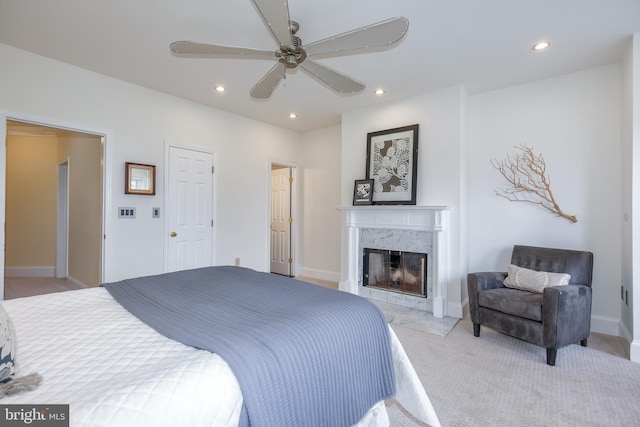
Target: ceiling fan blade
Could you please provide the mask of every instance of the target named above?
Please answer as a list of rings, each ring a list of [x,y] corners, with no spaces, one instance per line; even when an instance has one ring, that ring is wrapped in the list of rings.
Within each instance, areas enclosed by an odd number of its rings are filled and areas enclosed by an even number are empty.
[[[282,63],[278,62],[250,91],[250,95],[254,98],[262,99],[269,98],[277,85],[284,75],[286,71],[286,66]]]
[[[308,59],[298,65],[315,77],[329,86],[338,93],[353,93],[362,91],[366,86],[366,85],[338,72],[316,62],[315,62]]]
[[[409,20],[403,17],[396,17],[388,20],[373,24],[309,44],[305,45],[304,48],[308,56],[316,55],[331,54],[361,53],[364,51],[381,47],[388,46],[400,40],[408,32]]]
[[[293,46],[288,5],[287,0],[251,0],[258,11],[265,25],[279,45],[291,47]]]
[[[247,48],[226,46],[191,42],[187,41],[178,41],[170,44],[170,48],[171,52],[178,55],[195,55],[218,56],[231,56],[259,58],[275,58],[275,52],[271,51],[259,50]]]

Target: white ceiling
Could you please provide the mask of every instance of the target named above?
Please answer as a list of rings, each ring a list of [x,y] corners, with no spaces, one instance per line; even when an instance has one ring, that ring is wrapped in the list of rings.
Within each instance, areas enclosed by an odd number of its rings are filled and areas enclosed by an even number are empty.
[[[279,126],[303,132],[339,123],[343,112],[461,84],[471,94],[550,77],[619,61],[631,34],[640,31],[640,0],[321,0],[289,0],[290,17],[301,25],[298,35],[306,44],[396,16],[405,16],[410,22],[407,36],[393,48],[378,52],[317,60],[368,85],[364,91],[355,95],[338,95],[299,68],[289,72],[268,100],[258,101],[250,97],[249,90],[276,63],[271,60],[179,58],[169,53],[169,43],[182,40],[274,50],[276,46],[249,0],[112,0],[100,1],[74,0],[0,0],[0,42],[83,68]],[[551,40],[552,46],[547,51],[535,53],[530,47],[539,40]],[[212,88],[217,84],[226,85],[227,92],[219,95]],[[387,92],[383,97],[374,96],[373,89],[383,86]],[[299,116],[294,120],[288,117],[292,111]]]

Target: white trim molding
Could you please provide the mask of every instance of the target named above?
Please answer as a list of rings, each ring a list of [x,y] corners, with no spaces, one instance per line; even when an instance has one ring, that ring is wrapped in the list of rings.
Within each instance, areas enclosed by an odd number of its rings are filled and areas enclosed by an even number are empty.
[[[5,267],[5,273],[7,277],[55,277],[55,266],[25,266],[21,267]]]

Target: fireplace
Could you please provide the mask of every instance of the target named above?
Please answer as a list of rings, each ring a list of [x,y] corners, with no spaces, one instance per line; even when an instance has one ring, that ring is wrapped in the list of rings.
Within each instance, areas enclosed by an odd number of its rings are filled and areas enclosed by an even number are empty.
[[[362,285],[415,296],[427,297],[427,254],[401,251],[364,248],[363,271]]]
[[[449,247],[448,216],[449,206],[434,206],[372,205],[370,206],[344,206],[339,208],[344,214],[345,233],[344,238],[343,267],[339,289],[371,299],[425,311],[432,312],[435,317],[447,316],[447,291],[450,278],[450,268],[448,258]],[[411,261],[400,261],[399,253],[421,254],[415,258],[411,256]],[[384,279],[381,271],[387,262],[390,270],[390,279]],[[365,249],[374,250],[373,262],[371,254],[365,268]],[[396,276],[401,276],[405,282],[399,285]],[[384,253],[388,254],[387,261]]]

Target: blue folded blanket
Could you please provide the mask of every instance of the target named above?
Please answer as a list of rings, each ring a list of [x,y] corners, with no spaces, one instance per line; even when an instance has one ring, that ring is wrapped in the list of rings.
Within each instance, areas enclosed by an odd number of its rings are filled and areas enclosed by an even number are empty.
[[[163,335],[187,345],[217,353],[229,364],[241,387],[244,405],[239,425],[284,427],[289,426],[350,426],[358,422],[374,404],[395,394],[395,383],[388,325],[382,313],[370,302],[358,296],[271,274],[258,272],[247,268],[223,266],[196,269],[125,280],[103,285],[121,305]]]

